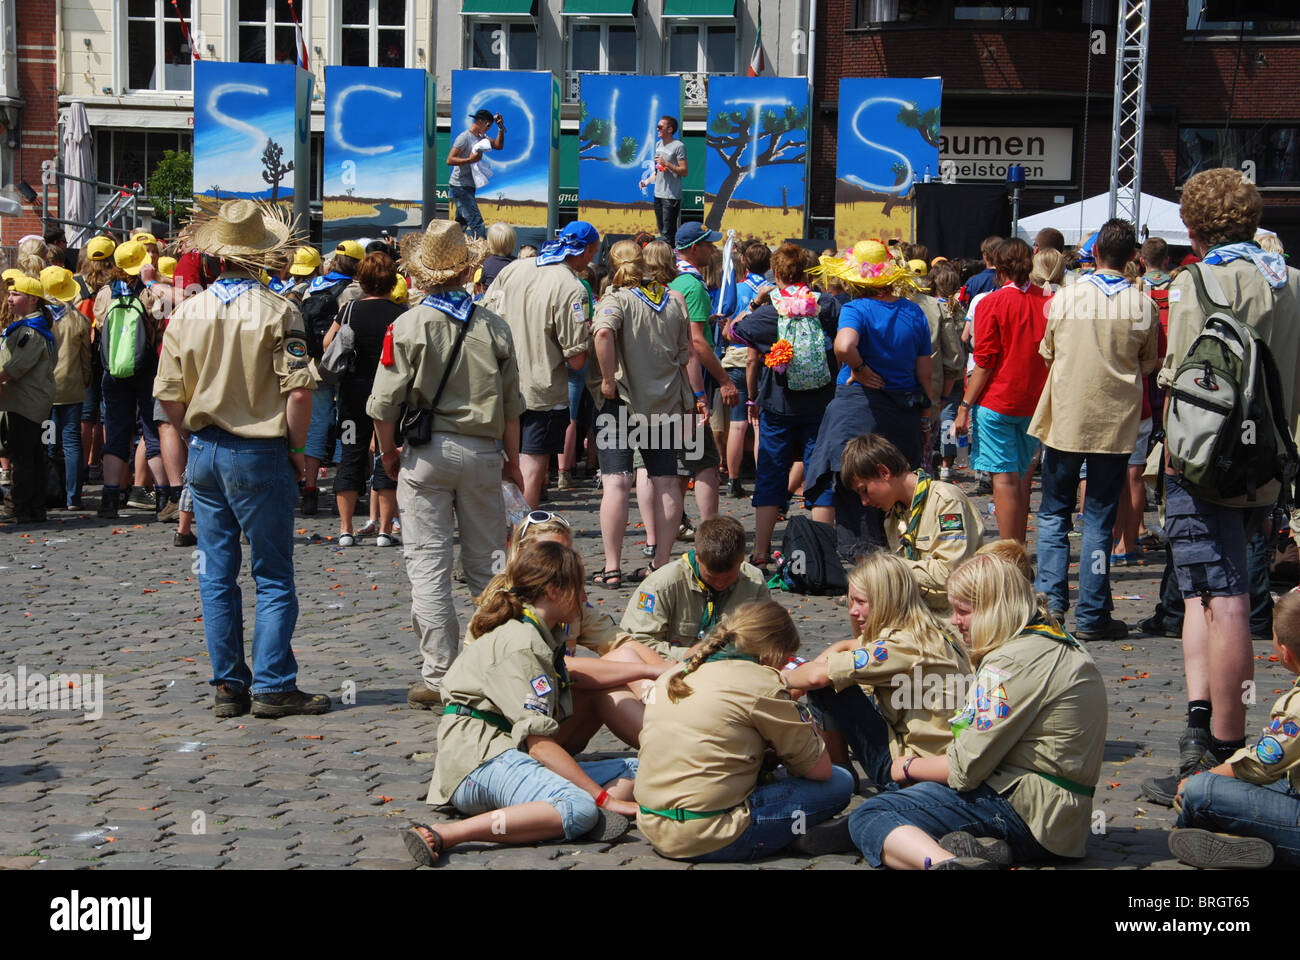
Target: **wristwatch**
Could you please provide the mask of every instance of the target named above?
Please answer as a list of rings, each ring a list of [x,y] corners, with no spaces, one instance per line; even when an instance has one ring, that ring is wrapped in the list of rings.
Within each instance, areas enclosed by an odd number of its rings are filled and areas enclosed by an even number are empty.
[[[959,403],[959,408],[966,409],[970,409],[970,404],[963,398]]]

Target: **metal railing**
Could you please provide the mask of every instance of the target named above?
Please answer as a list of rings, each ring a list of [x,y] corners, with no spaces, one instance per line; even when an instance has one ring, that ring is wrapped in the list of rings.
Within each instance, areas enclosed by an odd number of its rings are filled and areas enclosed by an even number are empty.
[[[126,232],[140,225],[141,220],[138,205],[144,189],[140,183],[134,183],[129,187],[91,179],[82,178],[57,170],[43,171],[41,200],[43,232],[48,232],[51,224],[76,227],[83,231],[83,243],[98,231],[115,229]],[[69,182],[92,185],[98,194],[103,191],[109,192],[110,196],[92,216],[89,222],[68,219],[61,216],[50,216],[50,187],[58,187],[60,202],[59,209],[61,214],[64,183]]]

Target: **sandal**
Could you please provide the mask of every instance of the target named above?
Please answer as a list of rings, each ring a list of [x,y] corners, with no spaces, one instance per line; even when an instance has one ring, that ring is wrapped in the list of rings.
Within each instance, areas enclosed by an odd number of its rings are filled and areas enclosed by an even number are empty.
[[[606,570],[595,573],[590,577],[593,584],[613,589],[621,588],[623,577],[621,570]]]
[[[443,838],[429,826],[414,825],[402,831],[403,840],[408,851],[419,864],[430,867],[436,866],[443,849]],[[424,838],[426,833],[432,840]]]
[[[639,583],[644,581],[654,572],[661,568],[651,563],[646,566],[639,568],[629,575],[628,580],[632,583]]]

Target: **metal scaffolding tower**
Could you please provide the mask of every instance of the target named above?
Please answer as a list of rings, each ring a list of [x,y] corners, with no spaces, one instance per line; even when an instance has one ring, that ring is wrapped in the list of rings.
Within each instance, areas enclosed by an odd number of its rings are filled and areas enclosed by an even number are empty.
[[[1141,167],[1142,163],[1144,118],[1146,100],[1151,0],[1118,0],[1118,13],[1116,41],[1115,95],[1112,124],[1111,178],[1109,196],[1109,216],[1130,220],[1140,231]]]

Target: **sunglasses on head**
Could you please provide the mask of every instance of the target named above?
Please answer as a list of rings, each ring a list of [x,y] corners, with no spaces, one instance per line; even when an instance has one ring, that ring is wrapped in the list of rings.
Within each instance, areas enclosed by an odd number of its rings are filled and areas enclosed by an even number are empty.
[[[559,514],[541,510],[534,510],[527,515],[519,529],[519,536],[521,540],[530,525],[541,524],[553,521],[560,523],[566,528],[570,527],[569,522]]]

